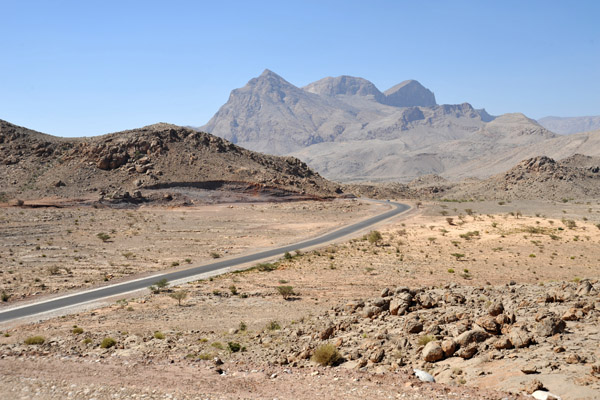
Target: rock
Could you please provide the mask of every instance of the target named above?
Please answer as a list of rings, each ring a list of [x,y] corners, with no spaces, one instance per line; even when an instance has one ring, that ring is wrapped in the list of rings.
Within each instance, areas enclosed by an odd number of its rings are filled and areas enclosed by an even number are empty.
[[[462,333],[455,339],[456,343],[461,347],[465,347],[472,343],[483,342],[491,336],[486,332],[481,330],[477,330],[473,329]]]
[[[436,307],[438,305],[438,301],[432,297],[430,293],[424,292],[426,293],[420,293],[417,297],[417,301],[423,308],[428,309]]]
[[[360,313],[361,316],[365,318],[370,318],[379,314],[383,310],[379,307],[373,306],[365,306]]]
[[[530,364],[526,364],[521,368],[521,372],[528,375],[531,374],[535,374],[539,373],[537,366]]]
[[[469,359],[473,357],[478,351],[478,347],[476,343],[472,343],[466,347],[461,347],[455,354],[455,355],[464,359]]]
[[[445,357],[449,357],[453,355],[455,353],[456,349],[456,344],[454,340],[449,339],[447,340],[442,341],[441,346]]]
[[[381,348],[372,352],[368,360],[374,363],[378,363],[382,361],[385,355],[385,352],[383,348]]]
[[[576,308],[571,308],[563,314],[561,318],[564,321],[576,321],[583,317],[583,312],[580,310]]]
[[[381,293],[380,296],[383,298],[390,296],[393,294],[391,290],[388,288],[384,288]]]
[[[543,384],[537,379],[533,379],[525,384],[522,390],[529,394],[531,394],[539,390],[543,390],[544,388]]]
[[[503,313],[504,311],[504,307],[502,303],[503,302],[495,302],[493,303],[492,303],[488,310],[489,315],[493,316],[497,316]]]
[[[579,282],[579,285],[576,292],[577,295],[582,296],[589,295],[593,290],[594,289],[592,285],[589,280],[585,279]]]
[[[217,366],[223,365],[223,361],[218,357],[214,357],[213,360],[214,365]]]
[[[389,308],[390,299],[388,298],[376,298],[375,300],[374,298],[372,305],[379,308],[383,311],[388,310]]]
[[[555,334],[563,332],[567,324],[561,319],[554,314],[550,313],[541,318],[536,325],[535,330],[537,335],[546,337],[551,336]]]
[[[415,375],[420,381],[427,382],[435,382],[435,381],[434,377],[430,374],[422,370],[418,369],[413,369],[413,371]]]
[[[58,187],[62,187],[67,185],[61,180],[59,180],[53,184],[55,185],[53,186]]]
[[[577,364],[581,362],[582,360],[582,358],[577,354],[572,353],[567,356],[565,360],[567,364]]]
[[[444,358],[444,352],[441,346],[438,341],[432,341],[427,343],[424,348],[422,352],[422,356],[425,361],[430,362],[434,362],[440,360]]]
[[[407,292],[402,292],[396,295],[389,303],[389,310],[392,315],[402,315],[407,311],[411,304],[413,298],[411,294]]]
[[[480,317],[475,321],[475,323],[486,331],[491,333],[496,334],[499,332],[499,327],[493,315],[485,315]]]
[[[511,330],[509,334],[509,339],[512,345],[516,348],[523,348],[528,346],[532,343],[532,338],[530,334],[525,330],[521,328],[517,328]]]
[[[531,394],[532,397],[537,400],[562,400],[561,397],[552,393],[547,391],[537,390]]]
[[[348,312],[352,313],[356,311],[359,307],[360,308],[364,307],[364,302],[360,301],[350,301],[344,305],[344,309]]]
[[[509,338],[505,337],[501,337],[496,340],[493,345],[494,347],[495,348],[499,350],[504,349],[509,349],[513,347],[513,346]]]
[[[335,329],[334,326],[330,326],[328,327],[320,333],[319,338],[322,340],[326,340],[330,338],[333,334]]]
[[[405,328],[408,333],[420,333],[423,329],[423,323],[417,318],[419,317],[416,317],[409,319],[406,321]]]

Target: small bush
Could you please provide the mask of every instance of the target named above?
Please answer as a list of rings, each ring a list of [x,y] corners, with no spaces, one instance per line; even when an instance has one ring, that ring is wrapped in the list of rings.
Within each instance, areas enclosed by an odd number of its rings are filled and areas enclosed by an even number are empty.
[[[229,351],[233,353],[238,352],[240,351],[242,347],[239,343],[235,342],[228,342],[228,347]]]
[[[424,335],[419,338],[418,343],[419,345],[423,346],[430,342],[436,340],[434,339],[436,338],[431,335]]]
[[[455,257],[457,261],[458,260],[459,260],[465,257],[465,254],[459,253],[452,253],[451,255]]]
[[[278,267],[278,265],[271,263],[261,263],[256,266],[257,269],[262,272],[270,272],[276,270]]]
[[[239,331],[243,331],[242,332],[247,330],[247,324],[243,321],[242,320],[239,324],[239,328],[238,326]]]
[[[235,285],[231,285],[230,287],[229,285],[229,289],[232,295],[237,295],[238,293],[238,291]]]
[[[278,293],[286,300],[288,299],[295,294],[292,286],[278,286],[277,289]]]
[[[367,239],[371,244],[375,244],[379,243],[382,239],[382,236],[380,232],[378,231],[372,231],[368,234]]]
[[[103,232],[101,232],[96,235],[100,240],[104,241],[102,242],[107,242],[111,237],[111,236]]]
[[[276,321],[271,321],[267,324],[266,328],[269,330],[280,330],[281,328],[280,324]]]
[[[188,293],[186,290],[178,290],[168,295],[172,298],[178,301],[178,305],[181,306],[181,302],[187,297]]]
[[[92,339],[90,338],[86,338],[81,342],[84,344],[88,344],[92,343]]]
[[[323,366],[333,366],[340,362],[342,358],[339,352],[336,347],[332,344],[325,344],[318,347],[313,353],[312,360]]]
[[[105,349],[110,348],[116,345],[116,340],[110,337],[107,337],[103,339],[100,345],[100,347]]]
[[[287,250],[284,254],[284,259],[289,260],[293,259],[293,257]]]
[[[45,338],[41,336],[33,336],[29,337],[24,340],[24,344],[29,345],[40,345],[44,343],[45,342]]]
[[[448,271],[448,273],[453,273],[456,271],[452,268],[449,268]]]
[[[223,347],[222,343],[218,342],[215,342],[211,344],[211,346],[217,349],[222,350],[224,349],[224,345]]]
[[[10,297],[9,293],[8,295],[4,290],[1,295],[1,298],[2,302],[8,302],[8,301]]]
[[[153,337],[154,335],[154,338],[159,340],[163,340],[165,339],[165,335],[161,332],[159,331],[155,331]]]
[[[221,255],[219,253],[215,252],[211,252],[210,255],[213,259],[217,259],[221,257]]]
[[[78,335],[83,333],[84,332],[83,328],[78,327],[74,327],[76,328],[73,328],[72,333]]]

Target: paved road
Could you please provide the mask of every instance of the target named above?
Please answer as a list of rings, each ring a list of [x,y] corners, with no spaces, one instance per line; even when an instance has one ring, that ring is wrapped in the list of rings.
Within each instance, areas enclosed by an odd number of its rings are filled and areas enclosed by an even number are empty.
[[[63,308],[118,295],[149,287],[162,278],[172,281],[183,279],[197,275],[277,256],[298,249],[304,249],[332,241],[364,229],[401,213],[409,209],[409,205],[393,202],[385,202],[393,207],[392,210],[351,225],[346,226],[337,230],[316,238],[285,246],[253,254],[238,257],[187,269],[113,285],[64,297],[29,305],[12,310],[0,311],[0,323],[15,319],[53,311]]]

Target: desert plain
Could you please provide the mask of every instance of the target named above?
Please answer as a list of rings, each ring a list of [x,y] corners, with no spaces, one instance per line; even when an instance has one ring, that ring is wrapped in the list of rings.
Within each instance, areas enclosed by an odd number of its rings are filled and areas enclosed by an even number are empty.
[[[253,398],[405,398],[409,399],[524,398],[540,388],[568,399],[595,399],[600,395],[599,338],[600,203],[594,200],[534,201],[412,201],[412,210],[369,231],[313,250],[288,253],[275,260],[180,285],[169,285],[57,317],[2,326],[0,361],[3,382],[0,391],[5,398],[149,398],[208,399]],[[116,282],[124,279],[299,241],[382,211],[387,206],[356,199],[245,204],[214,204],[186,207],[92,208],[45,208],[5,207],[0,209],[3,229],[2,258],[8,266],[2,275],[0,291],[6,293],[4,306]],[[429,372],[437,383],[421,382],[412,374],[414,368]],[[319,353],[335,350],[336,360],[322,360]]]

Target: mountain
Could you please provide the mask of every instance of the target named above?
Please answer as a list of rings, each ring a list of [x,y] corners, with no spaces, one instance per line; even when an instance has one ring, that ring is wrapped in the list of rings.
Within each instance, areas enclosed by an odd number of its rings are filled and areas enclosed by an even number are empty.
[[[346,76],[328,77],[299,88],[267,69],[258,77],[250,80],[246,86],[232,91],[229,99],[202,129],[253,150],[298,157],[327,178],[348,183],[365,181],[380,182],[385,181],[408,182],[422,175],[435,174],[450,180],[458,180],[470,177],[486,178],[507,170],[522,160],[540,155],[563,158],[578,153],[593,156],[600,152],[598,134],[593,132],[566,136],[558,135],[522,114],[516,113],[493,117],[483,109],[476,109],[468,103],[449,105],[437,105],[433,92],[414,80],[405,81],[383,92],[365,78]]]
[[[37,198],[49,196],[67,198],[81,197],[106,198],[128,201],[137,201],[165,189],[182,192],[198,189],[213,189],[226,186],[250,191],[254,193],[269,192],[280,195],[303,194],[314,196],[334,196],[339,189],[337,185],[324,179],[296,158],[269,156],[244,149],[216,136],[182,127],[161,123],[137,129],[88,138],[61,138],[37,132],[0,120],[0,196],[5,200],[11,198]],[[124,193],[138,193],[133,198]]]
[[[570,134],[591,131],[600,129],[600,116],[569,117],[558,117],[548,116],[538,120],[538,123],[550,131],[561,134]]]

